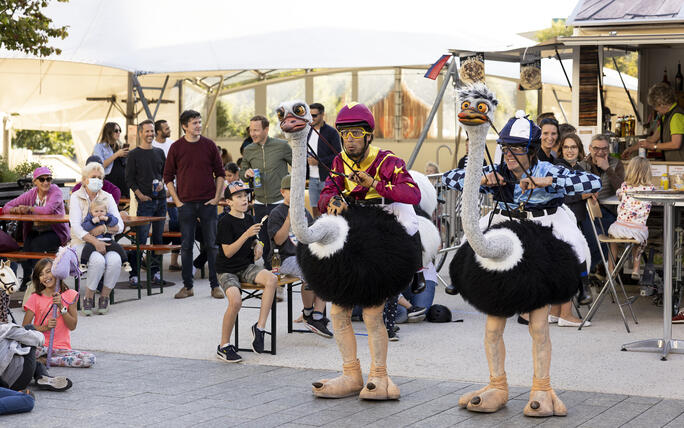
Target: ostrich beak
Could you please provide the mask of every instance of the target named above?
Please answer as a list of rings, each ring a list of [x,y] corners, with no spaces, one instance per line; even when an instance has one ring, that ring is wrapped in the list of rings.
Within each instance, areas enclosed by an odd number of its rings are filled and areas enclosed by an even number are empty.
[[[458,114],[458,118],[461,123],[465,125],[479,125],[483,123],[488,122],[488,117],[484,114],[474,109],[469,108],[463,110]]]
[[[289,114],[281,121],[280,125],[283,132],[292,133],[297,132],[305,128],[308,122],[301,118],[295,116],[291,114]]]

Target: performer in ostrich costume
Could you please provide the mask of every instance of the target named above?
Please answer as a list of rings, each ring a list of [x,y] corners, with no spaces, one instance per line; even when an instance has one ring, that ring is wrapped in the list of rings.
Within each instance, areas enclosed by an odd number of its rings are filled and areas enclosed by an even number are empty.
[[[311,118],[308,106],[300,100],[281,104],[277,111],[281,128],[292,144],[291,227],[298,240],[297,256],[303,275],[316,294],[325,300],[332,302],[330,313],[336,341],[343,359],[343,375],[313,383],[313,394],[319,397],[336,398],[359,394],[362,399],[383,400],[399,398],[400,390],[388,377],[386,363],[388,338],[382,317],[384,304],[387,298],[395,296],[409,285],[420,263],[420,252],[412,238],[394,216],[378,206],[353,205],[335,215],[323,215],[309,228],[304,215],[305,203],[304,199],[307,140]],[[356,349],[356,341],[351,322],[351,310],[354,305],[362,305],[372,362],[368,382],[364,384]]]
[[[505,163],[482,169],[486,136],[498,101],[483,83],[460,88],[458,95],[462,107],[458,117],[470,136],[469,160],[465,170],[453,170],[444,174],[443,183],[463,191],[462,219],[467,242],[459,248],[450,266],[450,273],[453,285],[471,305],[487,314],[485,348],[490,370],[490,383],[485,388],[463,395],[458,402],[460,406],[476,412],[495,412],[505,405],[508,399],[508,389],[504,367],[505,353],[503,334],[507,318],[517,313],[529,312],[534,374],[529,401],[524,410],[524,415],[541,417],[566,415],[567,409],[551,388],[550,377],[551,346],[548,323],[549,305],[567,302],[577,293],[584,262],[588,254],[588,248],[570,210],[562,205],[565,194],[597,192],[601,186],[600,178],[592,174],[570,170],[537,160],[535,153],[540,143],[540,129],[520,112],[505,125],[498,140],[503,148]],[[478,189],[496,194],[501,198],[491,220],[487,215],[479,221]],[[490,221],[495,225],[483,234]]]

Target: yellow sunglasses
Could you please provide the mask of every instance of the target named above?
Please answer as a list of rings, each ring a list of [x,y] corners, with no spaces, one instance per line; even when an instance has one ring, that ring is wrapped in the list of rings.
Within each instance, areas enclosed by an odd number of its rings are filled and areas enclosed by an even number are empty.
[[[357,128],[353,128],[349,129],[337,130],[342,138],[347,138],[351,135],[352,137],[357,139],[361,138],[365,135],[370,135],[373,133]]]

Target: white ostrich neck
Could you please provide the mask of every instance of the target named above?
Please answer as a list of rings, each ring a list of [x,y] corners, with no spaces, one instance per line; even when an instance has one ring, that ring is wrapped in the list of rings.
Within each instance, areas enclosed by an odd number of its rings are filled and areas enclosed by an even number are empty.
[[[310,128],[308,125],[305,129],[294,134],[289,134],[288,138],[292,147],[292,163],[291,178],[290,201],[290,218],[292,230],[299,241],[305,244],[309,244],[320,241],[322,237],[320,233],[316,233],[309,228],[305,212],[305,189],[307,157],[307,141]]]
[[[481,168],[483,164],[487,133],[489,128],[489,123],[476,126],[466,126],[469,138],[468,160],[465,173],[462,197],[462,218],[465,237],[476,254],[483,258],[500,259],[509,256],[513,249],[511,240],[504,236],[498,236],[487,239],[483,234],[479,226],[480,209],[478,196],[482,174]]]

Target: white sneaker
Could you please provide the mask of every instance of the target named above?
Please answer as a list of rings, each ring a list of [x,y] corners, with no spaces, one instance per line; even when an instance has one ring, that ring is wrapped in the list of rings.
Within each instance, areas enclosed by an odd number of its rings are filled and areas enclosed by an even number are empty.
[[[549,324],[558,323],[559,321],[559,317],[553,316],[554,315],[549,315],[548,318],[548,322]]]
[[[192,266],[192,277],[195,278],[196,278],[196,274],[198,270],[195,266]]]
[[[563,319],[564,318],[558,318],[557,322],[559,327],[580,327],[581,323],[582,322],[575,322]],[[591,323],[592,322],[589,321],[585,322],[584,327],[587,327],[591,325]]]

